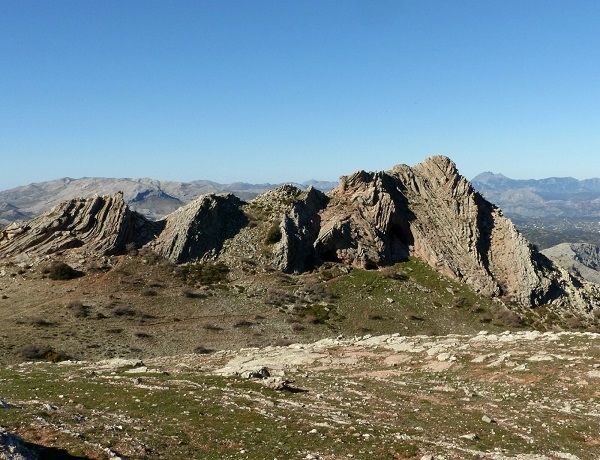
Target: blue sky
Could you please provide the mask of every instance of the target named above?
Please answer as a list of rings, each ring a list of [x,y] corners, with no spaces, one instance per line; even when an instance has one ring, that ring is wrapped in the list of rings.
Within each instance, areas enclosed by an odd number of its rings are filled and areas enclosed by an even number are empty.
[[[0,189],[68,176],[139,177],[184,181],[206,179],[222,182],[280,182],[312,179],[331,180],[359,169],[386,170],[399,163],[413,165],[433,154],[448,155],[468,179],[483,171],[500,172],[512,178],[571,176],[581,179],[600,176],[600,1],[521,0],[271,1],[43,1],[3,0],[0,4]]]

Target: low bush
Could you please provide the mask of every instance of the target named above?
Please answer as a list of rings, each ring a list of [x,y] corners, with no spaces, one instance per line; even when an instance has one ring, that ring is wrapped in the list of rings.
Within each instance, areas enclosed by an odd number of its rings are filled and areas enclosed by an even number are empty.
[[[214,352],[214,350],[212,349],[207,348],[203,346],[199,346],[195,348],[193,352],[196,354],[209,354]]]
[[[267,232],[267,234],[265,239],[265,243],[269,245],[275,244],[279,242],[282,238],[282,234],[278,224],[274,224]]]
[[[192,284],[196,283],[204,285],[210,285],[225,282],[227,281],[227,275],[230,270],[224,263],[219,261],[215,263],[206,263],[198,262],[182,267],[180,275],[188,284]]]
[[[49,270],[49,275],[50,279],[55,280],[68,280],[76,278],[82,275],[82,273],[76,270],[69,265],[63,262],[55,263]]]
[[[243,320],[236,322],[234,325],[235,328],[244,327],[249,327],[253,325],[254,325],[254,323],[250,321],[246,320]]]
[[[138,315],[137,311],[133,309],[124,307],[117,307],[112,313],[116,316],[124,316],[133,317]]]
[[[31,324],[34,326],[43,327],[47,327],[55,325],[56,324],[43,318],[34,318],[33,320],[32,318]]]
[[[24,359],[29,360],[40,360],[44,361],[55,362],[54,363],[67,360],[69,357],[63,353],[56,351],[49,346],[37,345],[31,344],[22,347],[19,351],[19,355]]]

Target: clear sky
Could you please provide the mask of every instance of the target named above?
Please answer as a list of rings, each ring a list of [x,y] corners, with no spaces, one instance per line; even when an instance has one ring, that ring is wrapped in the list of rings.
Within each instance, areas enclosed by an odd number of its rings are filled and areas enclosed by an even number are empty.
[[[219,182],[301,182],[308,179],[335,180],[358,169],[385,170],[398,163],[415,164],[430,155],[441,154],[453,159],[467,179],[488,170],[516,178],[538,178],[554,176],[600,177],[600,1],[563,0],[397,0],[151,1],[63,1],[1,0],[0,5],[0,190],[66,176],[139,177],[184,181],[207,179]]]

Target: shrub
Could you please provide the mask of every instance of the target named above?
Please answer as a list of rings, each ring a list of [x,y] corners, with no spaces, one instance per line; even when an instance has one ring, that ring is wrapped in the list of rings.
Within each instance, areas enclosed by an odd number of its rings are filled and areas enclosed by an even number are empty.
[[[32,319],[31,323],[33,326],[46,327],[52,326],[56,323],[54,323],[42,318],[35,318],[33,319]]]
[[[53,280],[68,280],[76,278],[82,275],[82,273],[74,269],[67,264],[63,262],[59,262],[51,267],[49,273],[49,277]]]
[[[269,244],[274,244],[280,241],[282,237],[282,234],[278,224],[274,224],[268,231],[265,239],[265,243],[271,245]]]
[[[33,344],[24,346],[19,350],[19,355],[23,358],[29,360],[42,360],[56,363],[62,361],[69,359],[65,354],[58,352],[54,351],[50,346],[34,345]]]
[[[130,242],[125,245],[125,250],[128,255],[134,256],[138,254],[138,252],[135,243],[131,242]]]
[[[199,346],[195,348],[193,352],[196,354],[209,354],[215,351],[212,349],[207,348],[203,346]]]
[[[183,289],[181,292],[181,296],[183,297],[195,299],[201,299],[206,297],[206,294],[192,291],[188,289]]]
[[[80,301],[75,300],[70,302],[69,301],[68,308],[73,310],[75,314],[76,317],[80,318],[84,318],[89,316],[89,311],[91,307],[85,305]]]
[[[254,325],[254,323],[250,321],[244,320],[243,320],[236,322],[234,325],[235,328],[244,327],[249,327],[253,325]]]
[[[150,297],[159,295],[158,294],[158,292],[156,290],[152,289],[143,289],[141,293],[142,296],[150,296]]]
[[[516,327],[523,326],[523,321],[521,317],[516,313],[509,309],[505,308],[496,313],[496,318],[503,324],[509,326]]]
[[[223,328],[216,325],[210,324],[206,324],[202,326],[205,330],[214,331],[219,331],[223,330]]]
[[[375,313],[371,313],[367,315],[369,320],[374,320],[378,321],[386,319],[380,314]]]
[[[114,310],[113,313],[116,316],[126,316],[130,317],[137,316],[138,312],[136,310],[129,308],[123,307],[119,307]]]
[[[227,275],[229,272],[229,268],[221,261],[214,263],[205,263],[197,262],[183,267],[181,271],[181,275],[187,283],[197,283],[205,285],[210,285],[227,281]]]
[[[136,332],[134,335],[139,338],[151,338],[152,336],[152,335],[145,332]]]

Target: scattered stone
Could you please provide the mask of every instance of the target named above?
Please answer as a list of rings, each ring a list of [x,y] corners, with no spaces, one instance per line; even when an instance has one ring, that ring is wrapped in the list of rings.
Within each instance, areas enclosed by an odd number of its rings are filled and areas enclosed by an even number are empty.
[[[487,415],[483,415],[481,420],[485,423],[496,423],[496,421],[488,416]]]

